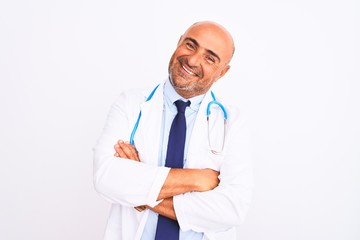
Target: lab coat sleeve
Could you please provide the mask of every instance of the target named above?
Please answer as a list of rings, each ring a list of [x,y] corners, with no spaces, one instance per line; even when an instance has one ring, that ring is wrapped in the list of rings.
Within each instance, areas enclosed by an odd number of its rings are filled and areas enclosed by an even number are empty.
[[[220,231],[225,231],[230,228],[238,226],[243,222],[249,207],[252,195],[253,179],[251,157],[251,153],[249,143],[248,130],[243,119],[236,121],[238,117],[232,116],[234,119],[227,138],[227,149],[223,161],[220,165],[220,185],[211,191],[203,192],[191,192],[174,196],[174,207],[180,227],[183,231],[192,230],[194,231],[208,233]]]
[[[144,205],[154,206],[158,203],[157,200],[158,195],[170,169],[165,167],[159,167],[141,163],[127,159],[118,158],[113,156],[115,152],[113,147],[119,139],[125,140],[129,140],[130,132],[138,113],[140,104],[143,100],[142,96],[127,93],[123,93],[114,103],[111,107],[105,125],[99,138],[93,150],[94,176],[94,187],[99,194],[112,203],[118,204],[131,207],[135,206]]]

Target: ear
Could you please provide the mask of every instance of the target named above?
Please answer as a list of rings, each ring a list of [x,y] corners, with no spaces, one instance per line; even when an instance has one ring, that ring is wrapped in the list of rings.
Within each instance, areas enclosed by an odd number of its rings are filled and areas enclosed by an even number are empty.
[[[217,80],[216,81],[218,80],[226,74],[230,68],[230,65],[226,65],[228,66],[225,66],[223,70],[221,72]]]

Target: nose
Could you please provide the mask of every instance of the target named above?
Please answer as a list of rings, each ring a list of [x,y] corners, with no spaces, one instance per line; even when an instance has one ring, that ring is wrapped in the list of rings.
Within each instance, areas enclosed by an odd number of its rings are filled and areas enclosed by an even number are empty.
[[[197,52],[196,52],[192,54],[188,57],[188,63],[190,67],[196,66],[195,67],[200,65],[201,59],[201,55]]]

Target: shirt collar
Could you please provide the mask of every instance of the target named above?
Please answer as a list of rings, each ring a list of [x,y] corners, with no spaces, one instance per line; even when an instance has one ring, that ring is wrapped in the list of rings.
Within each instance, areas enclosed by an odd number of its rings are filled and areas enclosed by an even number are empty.
[[[200,105],[205,95],[205,94],[200,95],[187,99],[183,98],[182,96],[178,94],[170,82],[169,78],[168,78],[164,85],[164,95],[165,101],[171,105],[175,103],[174,102],[180,99],[184,101],[188,101],[189,100],[191,101],[190,108],[195,111],[198,111],[200,107]]]

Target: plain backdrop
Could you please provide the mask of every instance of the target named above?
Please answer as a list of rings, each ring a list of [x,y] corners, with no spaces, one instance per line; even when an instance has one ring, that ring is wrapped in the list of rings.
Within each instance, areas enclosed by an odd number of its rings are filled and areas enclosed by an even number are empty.
[[[227,27],[235,38],[236,51],[230,72],[216,85],[216,89],[239,106],[250,121],[255,180],[253,201],[246,220],[239,229],[240,240],[360,240],[360,232],[360,4],[358,0],[307,0],[271,1],[263,0],[245,1],[215,0],[151,1],[17,0],[11,1],[1,0],[0,5],[0,240],[101,240],[110,205],[95,192],[92,181],[92,149],[103,127],[110,105],[124,89],[154,85],[166,78],[168,61],[180,36],[190,24],[200,20],[214,20]]]

